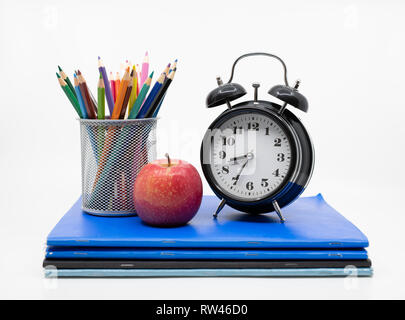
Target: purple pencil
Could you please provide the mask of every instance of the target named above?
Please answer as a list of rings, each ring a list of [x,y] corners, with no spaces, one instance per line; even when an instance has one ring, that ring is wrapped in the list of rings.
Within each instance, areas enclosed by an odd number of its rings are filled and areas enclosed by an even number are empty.
[[[98,57],[98,62],[99,70],[102,76],[104,82],[105,88],[105,93],[108,106],[110,114],[110,116],[112,115],[114,107],[114,101],[110,85],[110,81],[108,80],[106,68],[102,62],[100,57]]]

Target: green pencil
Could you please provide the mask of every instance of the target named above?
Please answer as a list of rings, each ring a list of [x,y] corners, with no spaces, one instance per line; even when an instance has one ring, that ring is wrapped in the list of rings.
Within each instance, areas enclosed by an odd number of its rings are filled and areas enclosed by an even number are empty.
[[[143,86],[139,94],[134,103],[130,113],[128,117],[128,119],[135,119],[142,105],[149,90],[153,75],[154,72],[153,71],[145,81]]]
[[[101,74],[100,72],[100,77],[98,83],[98,107],[97,118],[100,119],[105,119],[105,88],[103,79]]]
[[[58,64],[58,70],[59,68],[61,78],[66,82],[69,88],[72,92],[76,98],[77,98],[75,90],[70,80],[66,74],[64,72],[60,66]]]
[[[79,103],[76,97],[70,89],[67,84],[61,77],[58,73],[56,73],[59,83],[69,100],[73,106],[75,110],[80,118],[83,118],[82,112],[81,112]]]

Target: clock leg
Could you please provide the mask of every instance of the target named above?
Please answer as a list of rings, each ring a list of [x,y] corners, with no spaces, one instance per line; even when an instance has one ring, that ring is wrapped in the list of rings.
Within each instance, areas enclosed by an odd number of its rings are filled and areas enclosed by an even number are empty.
[[[276,200],[275,199],[272,203],[277,214],[281,222],[284,223],[285,221],[285,220],[282,214],[281,209],[278,204]]]
[[[221,199],[223,200],[221,201],[213,216],[215,218],[217,218],[218,215],[221,210],[222,210],[226,203],[225,199]]]

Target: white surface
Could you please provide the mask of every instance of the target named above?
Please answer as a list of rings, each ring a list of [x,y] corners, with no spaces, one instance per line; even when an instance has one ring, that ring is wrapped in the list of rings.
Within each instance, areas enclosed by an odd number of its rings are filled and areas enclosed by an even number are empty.
[[[405,3],[398,1],[261,1],[185,1],[181,2],[167,1],[64,1],[8,1],[0,0],[0,98],[1,108],[0,129],[0,196],[0,298],[173,298],[239,298],[405,298],[403,232],[405,225],[402,203],[404,192],[404,109],[403,88],[405,45],[403,39]],[[206,110],[205,96],[216,86],[215,76],[220,75],[227,81],[233,60],[241,54],[253,51],[268,51],[279,55],[287,62],[290,82],[299,77],[302,81],[301,91],[310,101],[309,114],[296,113],[302,118],[313,138],[316,150],[316,164],[313,178],[305,194],[323,193],[327,201],[357,225],[370,239],[370,255],[374,263],[375,277],[366,279],[110,279],[70,279],[51,281],[43,279],[41,267],[45,238],[50,230],[78,196],[80,191],[80,165],[79,128],[72,108],[58,86],[54,73],[58,63],[71,75],[74,68],[80,68],[94,91],[97,78],[97,56],[101,55],[109,70],[116,71],[125,59],[140,63],[145,50],[149,50],[152,68],[158,73],[170,59],[179,58],[178,72],[162,108],[158,140],[159,155],[169,152],[172,157],[187,160],[199,168],[199,147],[206,127],[224,109]],[[281,66],[275,61],[259,58],[241,62],[234,79],[249,88],[249,98],[254,94],[249,84],[255,80],[262,84],[259,96],[265,98],[268,88],[282,82]],[[204,183],[204,193],[211,192]]]

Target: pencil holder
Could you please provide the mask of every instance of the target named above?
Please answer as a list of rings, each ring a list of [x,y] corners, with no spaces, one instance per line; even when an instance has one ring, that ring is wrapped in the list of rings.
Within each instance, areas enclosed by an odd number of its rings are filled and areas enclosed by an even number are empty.
[[[82,210],[93,215],[108,216],[123,216],[136,215],[133,198],[133,188],[137,175],[144,165],[156,159],[156,132],[157,118],[150,118],[146,119],[124,120],[96,120],[80,119],[82,180]]]

